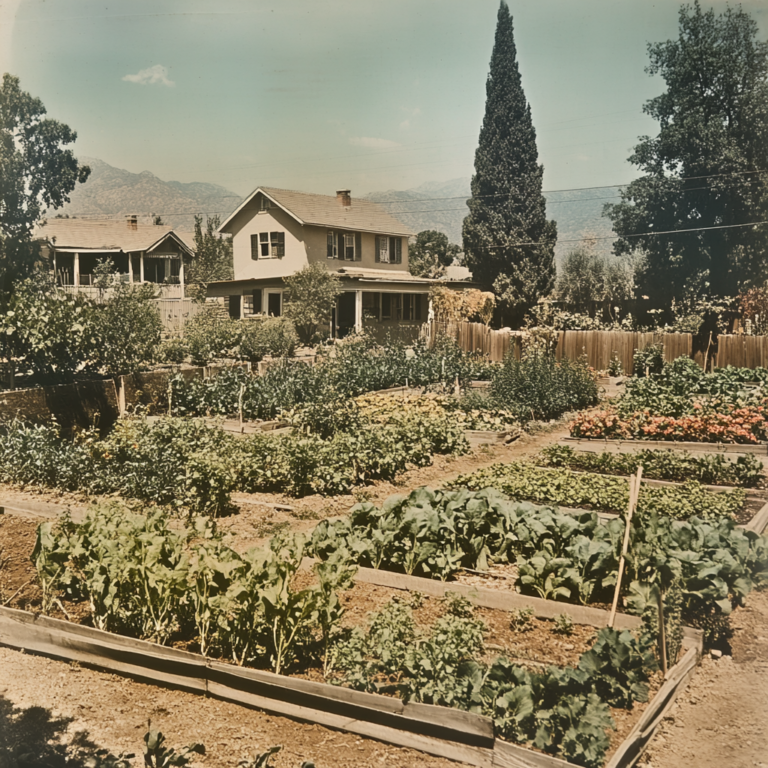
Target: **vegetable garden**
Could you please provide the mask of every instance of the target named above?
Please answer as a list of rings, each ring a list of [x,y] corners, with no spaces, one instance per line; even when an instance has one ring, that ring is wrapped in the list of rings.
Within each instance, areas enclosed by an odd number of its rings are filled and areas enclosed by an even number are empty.
[[[597,404],[596,378],[583,365],[537,355],[493,367],[446,344],[437,350],[378,347],[358,338],[315,366],[279,363],[260,377],[235,369],[208,380],[172,380],[168,417],[126,417],[104,439],[91,431],[67,440],[56,429],[13,422],[0,433],[0,480],[8,484],[119,497],[115,502],[97,504],[80,523],[69,517],[40,525],[33,556],[42,612],[75,618],[98,629],[185,650],[233,665],[423,705],[443,706],[488,719],[494,737],[591,768],[605,765],[616,723],[635,722],[664,677],[658,668],[683,658],[685,627],[697,628],[708,646],[727,647],[730,613],[768,580],[768,538],[744,524],[765,504],[763,464],[753,453],[734,457],[650,449],[629,453],[589,453],[558,445],[446,479],[442,487],[409,489],[382,502],[360,501],[341,519],[321,520],[308,535],[278,534],[265,546],[244,551],[223,534],[217,517],[232,509],[232,493],[334,496],[430,463],[434,456],[469,452],[465,430],[504,430]],[[705,374],[680,359],[654,374],[629,380],[622,398],[602,412],[584,411],[570,423],[571,435],[752,442],[765,440],[764,387],[768,372],[733,369]],[[549,622],[532,618],[532,609],[494,610],[449,592],[471,576],[506,576],[495,588],[559,606]],[[235,414],[247,420],[279,418],[287,430],[236,435],[223,431],[214,419]],[[616,594],[622,611],[621,628],[587,629],[570,615],[607,608]],[[405,593],[377,586],[375,572],[412,576]],[[628,522],[631,477],[640,469],[646,482],[639,488],[635,513]],[[481,396],[465,388],[469,381],[483,378],[490,383]],[[408,384],[408,389],[388,396],[375,391]],[[448,582],[448,593],[438,598],[431,586]],[[688,420],[682,433],[668,426],[674,420]]]

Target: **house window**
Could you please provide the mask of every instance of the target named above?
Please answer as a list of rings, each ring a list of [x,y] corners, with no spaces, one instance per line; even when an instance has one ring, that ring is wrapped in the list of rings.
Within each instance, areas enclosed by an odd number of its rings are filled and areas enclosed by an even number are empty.
[[[270,201],[263,196],[260,196],[260,212],[267,212],[270,208]]]
[[[366,292],[362,292],[362,300],[363,318],[379,321],[381,308],[381,293]]]
[[[274,317],[278,317],[281,315],[282,301],[282,296],[280,292],[274,293],[269,292],[268,295],[267,310],[268,314]]]
[[[398,264],[402,263],[402,238],[396,237],[376,236],[376,262]]]
[[[327,236],[327,258],[332,259],[338,258],[338,240],[337,233],[332,231],[328,231]]]
[[[282,258],[285,254],[285,232],[263,232],[256,235],[251,235],[251,250],[253,259]]]
[[[355,234],[344,234],[344,259],[354,261],[356,257],[355,240]]]
[[[252,314],[258,314],[262,313],[262,291],[259,289],[252,291]]]
[[[402,319],[405,321],[421,321],[421,316],[422,298],[421,294],[403,294],[403,304]]]

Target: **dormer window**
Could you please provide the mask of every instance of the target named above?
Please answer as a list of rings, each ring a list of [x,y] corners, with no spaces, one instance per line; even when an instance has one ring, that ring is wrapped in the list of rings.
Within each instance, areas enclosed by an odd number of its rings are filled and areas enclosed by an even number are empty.
[[[265,212],[269,211],[271,206],[270,202],[267,198],[262,195],[260,198],[260,212],[264,213]]]

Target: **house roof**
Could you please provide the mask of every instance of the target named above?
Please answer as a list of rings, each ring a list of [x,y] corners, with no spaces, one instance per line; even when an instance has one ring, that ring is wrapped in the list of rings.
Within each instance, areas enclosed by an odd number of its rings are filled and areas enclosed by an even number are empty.
[[[368,281],[401,282],[422,283],[429,284],[437,282],[432,279],[415,276],[408,272],[403,270],[366,269],[362,268],[344,267],[338,269],[337,272],[341,277],[349,277],[356,278]]]
[[[149,252],[169,236],[178,242],[181,247],[191,255],[195,254],[193,240],[189,233],[174,231],[171,226],[139,223],[130,226],[126,221],[102,219],[50,219],[43,225],[36,228],[34,238],[48,241],[58,251],[74,250],[91,251]]]
[[[332,228],[379,233],[392,235],[410,236],[416,234],[377,204],[358,198],[352,199],[350,207],[342,207],[336,196],[322,195],[268,187],[258,187],[219,227],[219,232],[228,232],[228,225],[253,199],[259,193],[264,194],[268,199],[291,215],[303,225],[314,225]]]

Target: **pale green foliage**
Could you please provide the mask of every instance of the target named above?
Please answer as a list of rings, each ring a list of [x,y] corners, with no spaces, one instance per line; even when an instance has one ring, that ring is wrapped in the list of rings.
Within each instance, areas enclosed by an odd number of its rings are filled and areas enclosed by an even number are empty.
[[[201,216],[195,216],[194,231],[195,253],[186,275],[186,294],[197,301],[204,302],[206,297],[208,283],[216,281],[232,279],[233,275],[233,263],[232,240],[215,233],[220,224],[219,216],[207,217],[204,230]]]
[[[162,732],[150,729],[145,735],[144,740],[145,746],[144,755],[145,768],[184,768],[191,764],[194,755],[206,755],[206,750],[204,744],[194,743],[182,748],[178,751],[174,748],[165,746],[165,737]]]
[[[303,344],[310,344],[317,334],[320,326],[330,323],[332,310],[338,297],[343,291],[340,279],[328,270],[324,264],[315,261],[293,274],[284,278],[287,289],[286,296],[285,316],[292,320]]]

